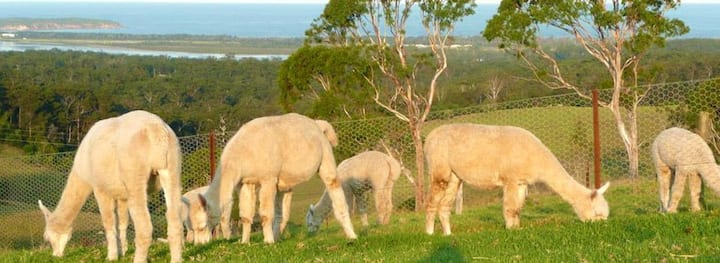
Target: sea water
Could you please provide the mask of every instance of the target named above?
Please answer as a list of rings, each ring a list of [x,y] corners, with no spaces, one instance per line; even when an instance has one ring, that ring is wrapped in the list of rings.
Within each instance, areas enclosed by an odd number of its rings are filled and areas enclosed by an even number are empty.
[[[249,4],[215,3],[138,3],[36,2],[2,2],[0,6],[0,18],[16,17],[37,18],[63,18],[72,17],[111,20],[121,24],[122,28],[112,29],[73,30],[79,32],[89,32],[151,35],[179,34],[200,35],[226,35],[240,37],[265,38],[274,37],[304,37],[304,33],[324,9],[325,4]],[[720,4],[682,4],[677,10],[673,10],[668,16],[682,19],[692,30],[681,38],[720,38],[720,24],[715,16],[720,10]],[[482,33],[487,20],[493,16],[497,9],[497,4],[479,4],[474,15],[465,18],[457,24],[453,34],[460,36],[476,36]],[[0,44],[0,51],[59,48],[67,50],[96,51],[89,47],[44,45],[19,45],[6,42]],[[408,36],[420,36],[425,33],[417,17],[412,17],[408,24]],[[143,51],[107,48],[98,52],[148,55]],[[150,55],[163,55],[175,57],[198,57],[194,53],[150,52]],[[552,37],[566,37],[566,34],[557,30],[544,30],[541,34]],[[219,57],[225,54],[201,54],[199,57]]]

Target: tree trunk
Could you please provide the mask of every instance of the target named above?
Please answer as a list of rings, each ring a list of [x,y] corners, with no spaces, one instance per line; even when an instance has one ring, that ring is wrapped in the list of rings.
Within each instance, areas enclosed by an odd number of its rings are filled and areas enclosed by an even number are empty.
[[[616,126],[625,147],[629,163],[629,176],[633,178],[637,177],[639,173],[639,152],[637,138],[638,130],[636,117],[636,112],[631,112],[629,115],[629,129],[622,117],[620,106],[614,105],[611,109],[616,122]]]

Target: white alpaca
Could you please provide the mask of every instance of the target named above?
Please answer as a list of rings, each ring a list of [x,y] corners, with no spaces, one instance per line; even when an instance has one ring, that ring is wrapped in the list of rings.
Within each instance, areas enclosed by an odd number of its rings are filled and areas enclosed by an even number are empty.
[[[292,113],[283,115],[258,118],[246,123],[228,142],[222,153],[219,177],[215,176],[208,190],[204,195],[208,205],[210,226],[216,225],[222,213],[232,202],[233,189],[240,183],[240,218],[243,226],[242,243],[249,243],[250,228],[255,211],[255,188],[259,186],[259,210],[260,220],[263,228],[264,242],[273,244],[283,229],[283,223],[279,223],[281,213],[284,222],[289,216],[289,208],[292,187],[309,179],[317,172],[328,189],[332,201],[336,218],[342,225],[347,237],[352,239],[356,238],[349,216],[344,194],[338,179],[332,147],[337,144],[337,138],[331,125],[325,121],[311,119],[301,115]],[[285,191],[282,207],[274,199]]]
[[[208,209],[207,202],[203,195],[209,188],[209,186],[202,186],[187,192],[183,195],[183,205],[181,213],[186,230],[186,241],[196,244],[205,244],[209,242],[211,238],[217,238],[221,236],[225,239],[229,239],[231,235],[231,228],[232,206],[226,206],[222,212],[219,222],[211,231],[209,228],[209,222],[207,210]],[[239,197],[240,191],[237,187],[235,190]],[[283,217],[283,222],[287,223],[288,219]]]
[[[507,228],[519,227],[519,217],[527,192],[527,186],[539,181],[547,185],[569,203],[582,221],[606,219],[609,213],[608,205],[603,195],[610,184],[606,184],[598,190],[588,189],[574,180],[566,171],[557,159],[539,139],[528,131],[517,127],[505,126],[493,126],[473,124],[448,124],[436,128],[427,136],[424,149],[432,185],[430,199],[427,206],[426,223],[426,232],[431,235],[434,231],[435,217],[438,213],[445,236],[451,234],[449,217],[452,204],[456,195],[460,181],[475,187],[484,188],[503,187],[503,213]]]
[[[204,244],[209,242],[212,234],[208,227],[207,208],[206,200],[202,197],[202,193],[206,192],[209,187],[204,185],[203,187],[199,187],[185,193],[182,197],[183,204],[181,214],[186,231],[186,241],[196,244]],[[221,218],[221,224],[226,221]]]
[[[699,201],[702,181],[720,195],[720,169],[717,165],[710,147],[699,135],[684,129],[675,127],[667,129],[659,133],[652,144],[651,153],[656,170],[659,186],[659,195],[662,212],[676,213],[678,204],[683,194],[686,179],[688,178],[691,197],[691,211],[700,211],[701,207]]]
[[[384,153],[376,151],[366,151],[343,161],[337,167],[338,178],[341,181],[348,207],[352,207],[352,200],[355,199],[361,215],[361,221],[364,226],[368,226],[367,212],[365,207],[367,200],[367,192],[372,189],[374,193],[375,201],[379,224],[388,224],[393,207],[392,202],[392,191],[394,183],[399,177],[402,171],[406,171],[397,160]],[[329,194],[326,190],[319,201],[314,205],[311,204],[306,217],[306,221],[308,229],[311,233],[317,231],[320,225],[332,209]]]
[[[180,182],[181,158],[178,140],[173,131],[156,115],[143,111],[133,111],[120,116],[99,121],[92,126],[80,144],[65,188],[54,212],[50,212],[39,200],[39,206],[45,217],[46,224],[44,238],[51,244],[54,256],[61,256],[72,232],[72,224],[91,192],[97,200],[108,245],[107,260],[115,260],[127,251],[126,231],[128,224],[128,210],[132,216],[135,232],[135,249],[134,262],[146,262],[149,247],[152,240],[152,224],[147,205],[147,193],[158,189],[157,180],[162,187],[167,207],[167,229],[172,262],[180,262],[182,254],[182,222],[180,217],[181,203],[181,187]],[[118,218],[113,214],[117,211]]]

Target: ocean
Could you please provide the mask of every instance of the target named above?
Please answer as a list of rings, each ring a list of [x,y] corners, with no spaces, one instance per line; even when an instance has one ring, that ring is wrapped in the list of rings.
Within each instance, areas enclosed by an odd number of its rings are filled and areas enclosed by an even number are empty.
[[[77,32],[91,32],[148,35],[182,34],[197,35],[226,35],[240,37],[262,38],[279,37],[303,37],[313,20],[322,13],[325,4],[233,4],[211,3],[93,3],[67,2],[63,3],[35,2],[1,2],[0,7],[0,18],[16,17],[37,18],[62,18],[73,17],[111,20],[120,23],[123,27],[117,29],[71,30]],[[720,12],[720,4],[683,4],[669,16],[682,19],[692,30],[681,38],[720,38],[720,25],[715,15]],[[136,50],[110,47],[103,48],[84,46],[53,44],[25,44],[0,40],[0,51],[48,50],[52,49],[121,54],[197,58],[222,57],[226,54],[206,54],[181,52]],[[463,36],[476,36],[481,34],[487,20],[493,16],[497,9],[497,4],[480,4],[476,9],[476,14],[465,18],[455,26],[454,35]],[[409,20],[407,31],[409,36],[422,36],[424,31],[417,16]],[[236,59],[251,57],[260,58],[286,58],[285,54],[248,55],[237,54]],[[548,37],[568,37],[565,33],[555,30],[542,30],[541,34]]]
[[[303,37],[313,20],[321,14],[324,4],[234,4],[212,3],[87,3],[71,2],[67,3],[19,2],[3,2],[0,6],[0,18],[11,17],[46,18],[76,17],[113,20],[122,24],[123,28],[100,30],[83,30],[83,32],[97,32],[135,34],[180,34],[203,35],[227,35],[241,37]],[[669,16],[681,18],[692,30],[682,38],[720,38],[720,25],[716,16],[720,11],[720,4],[683,4],[676,10],[672,11]],[[457,25],[454,34],[461,36],[474,36],[480,34],[485,26],[485,21],[492,17],[498,6],[494,4],[482,4],[477,7],[475,15],[466,18]],[[420,26],[419,19],[408,22],[408,36],[421,36],[425,30]],[[566,36],[556,31],[546,31],[545,36]]]

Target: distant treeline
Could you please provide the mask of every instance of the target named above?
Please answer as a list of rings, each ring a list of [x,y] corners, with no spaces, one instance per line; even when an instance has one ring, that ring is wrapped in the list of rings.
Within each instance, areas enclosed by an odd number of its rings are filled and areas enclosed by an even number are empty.
[[[158,114],[169,123],[179,136],[203,133],[220,128],[235,130],[244,122],[257,117],[283,113],[278,99],[283,95],[278,88],[276,80],[282,59],[194,59],[142,56],[133,56],[51,50],[47,51],[0,52],[0,139],[6,143],[25,148],[26,152],[52,152],[62,150],[72,150],[92,124],[98,120],[136,109],[145,109]],[[480,46],[453,49],[450,53],[450,67],[443,78],[434,109],[456,108],[568,92],[567,90],[550,91],[534,82],[525,67],[512,56],[491,48],[492,44],[485,43]],[[720,40],[687,39],[670,41],[666,48],[653,50],[643,61],[646,66],[641,72],[641,84],[710,78],[720,76]],[[581,48],[567,40],[549,40],[547,44],[556,45],[554,56],[562,59],[566,75],[584,88],[604,88],[610,85],[606,71],[592,58],[586,55]],[[293,108],[298,112],[332,120],[348,119],[341,110],[311,111],[309,103]],[[502,84],[502,90],[493,98],[490,88]],[[389,115],[381,110],[372,116]]]
[[[114,55],[80,52],[54,51],[0,52],[0,111],[3,115],[0,119],[0,138],[10,142],[28,141],[37,143],[31,144],[15,143],[29,151],[46,151],[66,150],[78,144],[83,135],[95,121],[136,109],[145,109],[158,114],[165,119],[180,136],[205,132],[223,125],[230,130],[236,129],[241,123],[258,116],[281,113],[276,102],[275,75],[281,60],[185,59],[162,57]],[[46,141],[53,144],[41,144]]]

